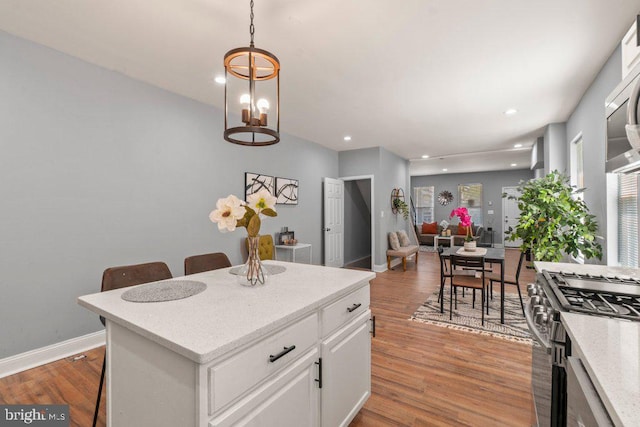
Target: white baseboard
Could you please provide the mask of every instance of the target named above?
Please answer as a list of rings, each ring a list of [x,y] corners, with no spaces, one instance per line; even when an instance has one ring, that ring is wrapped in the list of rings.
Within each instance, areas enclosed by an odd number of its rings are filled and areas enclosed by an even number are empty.
[[[382,272],[387,271],[387,264],[385,263],[381,264],[374,264],[373,267],[373,271],[376,272]]]
[[[76,354],[98,347],[105,344],[106,339],[105,330],[74,338],[13,356],[8,357],[0,360],[0,378],[15,374],[30,369]]]
[[[385,263],[383,264],[374,264],[373,272],[382,272],[387,271],[387,264]],[[391,262],[391,268],[401,264],[401,258],[393,258]],[[414,258],[415,254],[408,257],[406,258],[409,260]]]

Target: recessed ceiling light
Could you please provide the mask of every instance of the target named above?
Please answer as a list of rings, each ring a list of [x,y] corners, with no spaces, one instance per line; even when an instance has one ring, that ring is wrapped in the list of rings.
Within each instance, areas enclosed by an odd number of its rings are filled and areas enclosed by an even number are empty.
[[[225,84],[226,82],[226,80],[224,76],[219,76],[215,77],[214,81],[219,84]]]
[[[443,168],[442,171],[446,171],[445,172],[449,170],[447,168]]]
[[[521,148],[522,146],[522,144],[520,143],[518,143],[514,145],[514,148]]]
[[[512,167],[514,167],[518,165],[516,163],[512,163],[511,166]]]
[[[425,159],[429,158],[429,155],[423,155],[421,156],[424,160]]]
[[[352,139],[351,136],[345,136],[344,139],[344,141],[350,141]]]
[[[513,115],[517,113],[519,111],[516,109],[511,108],[504,111],[505,116],[506,115]]]

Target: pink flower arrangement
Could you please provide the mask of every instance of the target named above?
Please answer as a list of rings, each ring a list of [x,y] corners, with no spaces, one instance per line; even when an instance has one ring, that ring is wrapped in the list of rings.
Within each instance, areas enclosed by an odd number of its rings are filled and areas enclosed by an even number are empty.
[[[459,219],[459,225],[463,226],[467,228],[467,235],[465,239],[467,241],[473,240],[473,234],[471,224],[472,226],[472,220],[470,216],[466,207],[459,207],[451,211],[450,218],[452,218],[456,215]]]

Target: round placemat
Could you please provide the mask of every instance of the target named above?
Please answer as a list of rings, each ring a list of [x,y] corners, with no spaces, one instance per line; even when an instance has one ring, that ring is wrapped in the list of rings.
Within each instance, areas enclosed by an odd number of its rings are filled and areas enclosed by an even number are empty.
[[[136,287],[126,291],[120,296],[123,300],[131,302],[159,302],[183,299],[197,294],[203,292],[206,288],[205,283],[191,280],[169,280]]]
[[[273,275],[282,273],[286,271],[286,267],[285,266],[275,265],[268,265],[262,264],[266,268],[268,276],[269,275]],[[243,266],[241,265],[242,266],[237,266],[230,269],[229,272],[231,274],[238,275],[239,271]]]

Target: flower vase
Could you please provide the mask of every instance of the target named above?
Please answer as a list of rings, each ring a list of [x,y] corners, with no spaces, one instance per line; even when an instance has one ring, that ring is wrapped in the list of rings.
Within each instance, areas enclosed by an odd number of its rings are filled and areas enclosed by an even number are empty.
[[[244,286],[252,286],[261,285],[266,284],[268,276],[266,267],[263,265],[259,256],[259,236],[250,236],[247,238],[248,246],[248,257],[246,263],[239,269],[237,277],[239,283]]]
[[[474,240],[472,241],[465,241],[464,244],[464,250],[470,252],[472,252],[476,250],[476,241]]]

